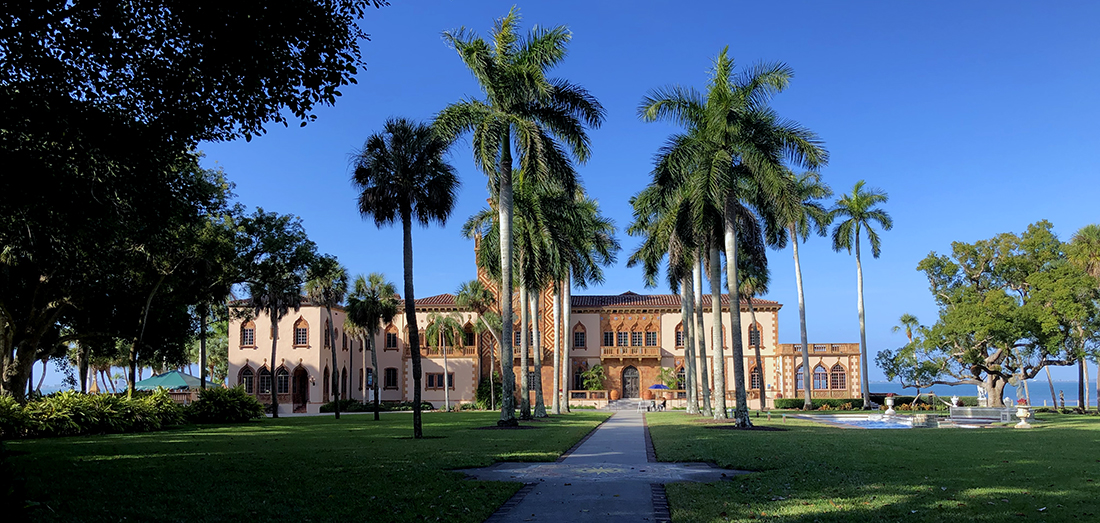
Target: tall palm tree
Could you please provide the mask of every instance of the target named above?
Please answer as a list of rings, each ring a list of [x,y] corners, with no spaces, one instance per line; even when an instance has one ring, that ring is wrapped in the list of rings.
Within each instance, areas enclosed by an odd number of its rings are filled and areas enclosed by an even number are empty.
[[[499,321],[499,316],[492,312],[493,298],[492,292],[475,279],[461,284],[456,294],[456,303],[458,307],[476,313],[476,325],[475,330],[479,332],[488,332],[493,339],[495,346],[490,348],[489,353],[490,360],[489,369],[490,399],[490,409],[495,410],[495,387],[493,377],[495,362],[495,352],[501,345],[499,336],[494,327]]]
[[[339,367],[337,362],[336,339],[334,332],[335,326],[331,308],[341,305],[347,295],[349,279],[347,271],[334,257],[326,255],[318,258],[309,270],[305,287],[307,295],[315,302],[324,306],[328,319],[326,326],[325,339],[330,348],[332,365],[334,370],[332,374],[332,388],[334,395],[334,409],[335,419],[340,419],[340,373],[335,370]]]
[[[766,104],[774,94],[786,88],[793,73],[785,64],[760,64],[735,75],[733,59],[728,58],[728,47],[716,57],[705,96],[692,89],[673,87],[654,91],[645,97],[639,109],[639,115],[644,121],[666,120],[681,124],[689,131],[670,156],[673,161],[696,166],[689,169],[669,169],[670,173],[680,173],[703,176],[715,182],[689,184],[706,189],[691,199],[722,209],[724,250],[726,255],[727,288],[730,298],[730,327],[732,332],[741,333],[738,287],[738,216],[742,207],[748,206],[760,214],[767,229],[774,229],[778,221],[775,215],[776,202],[782,198],[784,162],[814,168],[824,164],[828,155],[815,134],[795,123],[781,118]],[[740,426],[751,426],[746,401],[742,339],[739,334],[732,336],[736,407],[735,423]]]
[[[801,175],[788,172],[788,183],[785,187],[790,197],[781,200],[779,212],[780,225],[786,233],[776,239],[776,244],[782,247],[788,237],[792,245],[797,289],[798,295],[802,365],[803,369],[810,369],[804,291],[798,243],[807,241],[811,231],[821,236],[827,236],[830,223],[830,215],[827,209],[818,201],[831,197],[833,193],[830,187],[822,181],[820,175],[814,172],[807,172]],[[803,390],[804,394],[803,410],[812,410],[811,376],[810,372],[804,372]]]
[[[451,382],[449,376],[448,351],[450,347],[455,347],[461,344],[465,334],[461,316],[457,313],[443,314],[434,311],[426,318],[429,323],[425,333],[428,345],[439,347],[443,357],[443,366],[444,412],[450,412],[449,393]]]
[[[1067,250],[1070,261],[1085,270],[1088,274],[1100,281],[1100,225],[1094,224],[1089,224],[1078,230],[1072,237]],[[1079,405],[1087,408],[1089,401],[1087,388],[1089,381],[1088,368],[1084,354],[1079,360]],[[1097,408],[1100,412],[1100,353],[1096,353],[1096,358],[1098,373],[1096,396]],[[1084,328],[1078,327],[1081,348],[1085,349]]]
[[[598,128],[604,117],[603,108],[585,89],[564,80],[548,78],[546,73],[564,59],[571,34],[563,25],[549,29],[537,28],[526,37],[517,35],[520,16],[515,7],[504,17],[497,20],[491,33],[491,45],[465,28],[444,32],[443,38],[455,49],[482,89],[485,100],[470,98],[448,106],[436,116],[435,125],[445,134],[452,137],[471,131],[475,162],[498,187],[499,201],[501,285],[500,296],[502,323],[502,360],[512,362],[512,291],[513,143],[518,147],[519,163],[524,176],[543,181],[563,172],[554,168],[567,160],[567,154],[561,143],[578,162],[586,162],[590,154],[590,145],[584,126]],[[513,395],[515,382],[510,366],[505,366],[503,403],[499,425],[516,426]],[[565,186],[571,190],[572,180],[565,180]]]
[[[355,278],[352,292],[349,296],[346,312],[348,321],[357,326],[362,335],[364,347],[371,353],[372,378],[374,410],[374,420],[379,420],[380,389],[376,347],[374,341],[381,325],[390,323],[398,312],[398,300],[395,286],[386,280],[382,273],[372,273],[365,277],[360,275]]]
[[[747,255],[741,258],[747,261],[742,266],[742,273],[740,285],[740,293],[745,296],[749,308],[751,325],[749,330],[750,334],[750,342],[754,350],[755,364],[760,377],[758,389],[760,410],[766,410],[766,397],[764,387],[765,370],[761,352],[762,332],[756,327],[757,320],[753,301],[756,295],[768,294],[770,276],[765,260],[754,260]],[[755,331],[756,335],[755,341],[751,334]]]
[[[453,209],[459,183],[455,169],[443,159],[452,142],[429,126],[398,118],[387,120],[383,132],[370,135],[354,160],[354,183],[360,192],[358,206],[362,217],[372,216],[377,227],[391,224],[400,219],[403,233],[404,289],[405,310],[414,383],[413,438],[422,438],[421,406],[422,386],[422,371],[419,334],[416,319],[413,277],[412,223],[414,219],[425,227],[432,222],[445,223]]]
[[[860,233],[865,229],[872,251],[873,257],[877,259],[881,251],[881,240],[872,225],[877,222],[884,231],[891,230],[893,221],[887,212],[876,207],[889,199],[885,192],[874,188],[864,190],[865,180],[860,180],[855,185],[851,194],[844,194],[829,213],[832,220],[843,218],[833,229],[832,238],[833,249],[838,252],[842,249],[847,249],[850,254],[854,248],[857,268],[858,311],[860,328],[861,379],[861,392],[865,410],[872,407],[869,393],[863,286],[863,277],[861,261]]]

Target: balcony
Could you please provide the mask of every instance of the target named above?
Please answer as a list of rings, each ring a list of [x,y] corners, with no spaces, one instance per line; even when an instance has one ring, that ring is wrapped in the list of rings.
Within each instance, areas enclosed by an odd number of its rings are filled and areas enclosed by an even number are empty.
[[[859,343],[827,343],[825,344],[817,343],[807,345],[811,355],[858,355],[860,351]],[[788,344],[779,344],[779,350],[780,354],[801,354],[801,344]]]
[[[601,348],[601,359],[612,359],[616,358],[620,359],[634,358],[638,359],[653,358],[660,359],[662,351],[660,347],[631,346],[605,346]]]
[[[473,346],[467,346],[465,347],[448,347],[446,350],[447,357],[457,357],[461,358],[466,357],[477,357],[477,347]],[[443,358],[443,349],[439,347],[422,347],[420,352],[423,357],[436,358]],[[405,353],[406,357],[411,356],[410,350],[406,346]]]

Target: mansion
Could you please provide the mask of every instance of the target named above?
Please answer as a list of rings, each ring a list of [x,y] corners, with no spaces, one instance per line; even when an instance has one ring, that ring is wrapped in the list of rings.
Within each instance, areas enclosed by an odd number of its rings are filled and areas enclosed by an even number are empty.
[[[332,375],[336,373],[341,398],[372,401],[374,379],[380,379],[380,400],[384,402],[412,401],[414,385],[405,314],[401,313],[389,324],[381,326],[374,342],[377,353],[377,376],[371,365],[371,356],[359,339],[351,337],[343,330],[345,314],[342,308],[333,308],[334,335],[330,340],[326,309],[304,298],[302,306],[279,321],[275,361],[270,361],[272,324],[266,315],[247,320],[232,318],[229,330],[229,381],[268,404],[272,386],[277,390],[280,412],[319,412],[320,406],[332,400]],[[617,295],[572,295],[570,325],[563,336],[567,344],[562,360],[574,378],[562,385],[572,404],[602,404],[613,397],[642,398],[651,386],[659,384],[660,370],[667,367],[680,377],[677,389],[683,389],[684,340],[678,294],[642,295],[628,292]],[[476,313],[458,308],[452,293],[416,299],[417,327],[420,333],[422,361],[422,399],[442,409],[446,385],[452,405],[474,402],[479,380],[488,378],[493,360],[499,365],[499,353],[490,333],[475,334]],[[750,408],[759,406],[758,385],[763,384],[765,401],[802,396],[803,374],[800,344],[780,344],[777,339],[779,302],[753,299],[756,323],[752,324],[748,301],[740,302],[745,376]],[[849,398],[860,396],[860,357],[858,344],[810,344],[813,397]],[[431,313],[458,313],[466,329],[462,346],[447,348],[447,367],[440,347],[426,347],[424,333]],[[541,369],[535,369],[531,358],[529,372],[540,371],[546,407],[552,403],[554,328],[549,290],[544,292],[541,300],[539,328],[543,353]],[[581,372],[601,364],[607,376],[602,391],[581,391]],[[710,295],[702,297],[710,386],[713,390],[714,353],[710,338],[711,326]],[[728,332],[723,332],[728,404],[733,405],[733,360]],[[520,358],[517,346],[513,366],[519,391]],[[722,295],[723,323],[728,323],[729,298]],[[683,390],[673,390],[672,405],[683,405]],[[757,368],[753,344],[759,344],[763,368]],[[331,343],[336,345],[336,361],[332,361]],[[515,332],[519,344],[518,304]]]

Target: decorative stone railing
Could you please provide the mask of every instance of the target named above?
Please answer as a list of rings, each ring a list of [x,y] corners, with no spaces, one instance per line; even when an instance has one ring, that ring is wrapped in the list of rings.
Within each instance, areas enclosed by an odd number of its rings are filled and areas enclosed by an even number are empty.
[[[661,347],[625,346],[606,346],[601,348],[601,358],[661,358]]]

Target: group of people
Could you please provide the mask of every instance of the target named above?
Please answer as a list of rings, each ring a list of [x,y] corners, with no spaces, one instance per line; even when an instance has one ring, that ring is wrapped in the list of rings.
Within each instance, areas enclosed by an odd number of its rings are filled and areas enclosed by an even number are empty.
[[[659,400],[651,400],[650,404],[647,408],[647,411],[664,411],[666,407],[667,403],[667,398],[662,398]]]

